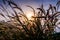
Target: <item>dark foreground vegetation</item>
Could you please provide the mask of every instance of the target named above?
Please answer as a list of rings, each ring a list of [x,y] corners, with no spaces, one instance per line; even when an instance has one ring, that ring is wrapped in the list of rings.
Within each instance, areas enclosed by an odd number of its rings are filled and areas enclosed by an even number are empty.
[[[47,36],[43,34],[39,34],[38,37],[39,35],[38,39],[36,36],[38,35],[34,35],[30,33],[29,32],[29,36],[24,33],[26,32],[22,32],[19,28],[14,26],[7,23],[0,23],[0,40],[60,40],[60,33],[50,34],[52,35]],[[35,36],[35,37],[34,38],[34,36]]]
[[[4,6],[1,4],[0,3],[0,8],[3,12],[7,14],[7,15],[2,14],[4,13],[0,13],[1,17],[2,16],[7,20],[6,16],[9,17],[10,20],[6,22],[1,22],[0,25],[0,40],[60,40],[60,33],[56,33],[55,30],[56,27],[59,28],[58,26],[60,23],[60,22],[58,23],[57,24],[58,20],[60,20],[59,18],[60,14],[60,11],[58,11],[60,3],[60,1],[57,2],[56,6],[54,6],[50,4],[46,12],[46,9],[45,11],[43,4],[42,4],[40,8],[36,8],[36,10],[34,9],[34,8],[28,5],[26,6],[32,9],[33,11],[34,16],[31,17],[35,20],[29,20],[23,11],[14,1],[10,0],[2,0],[4,5],[6,6]],[[14,13],[11,13],[12,12],[7,9],[5,8],[7,8],[6,5],[10,5],[9,6],[12,10]],[[20,12],[19,13],[15,10],[18,9]],[[40,11],[38,12],[36,12],[37,9],[38,10]],[[9,15],[10,12],[11,14],[12,16]],[[25,19],[23,20],[20,19]],[[43,19],[43,24],[42,22]],[[19,15],[18,16],[18,14],[19,14]],[[12,21],[12,19],[13,19],[13,20]]]

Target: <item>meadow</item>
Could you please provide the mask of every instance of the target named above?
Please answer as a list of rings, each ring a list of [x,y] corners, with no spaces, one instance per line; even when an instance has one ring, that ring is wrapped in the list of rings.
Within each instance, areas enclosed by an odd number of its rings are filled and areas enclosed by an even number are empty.
[[[11,8],[14,13],[11,13],[12,12],[6,9],[6,7],[1,4],[0,4],[0,9],[1,9],[1,11],[3,11],[5,13],[6,12],[7,15],[5,15],[2,12],[0,13],[1,16],[4,17],[7,20],[6,16],[10,19],[7,22],[0,22],[0,40],[60,40],[60,33],[57,33],[55,31],[56,26],[57,28],[60,28],[58,25],[60,25],[60,22],[58,22],[60,20],[59,17],[60,16],[60,11],[57,10],[59,9],[60,1],[57,2],[56,6],[53,6],[52,4],[49,4],[49,7],[48,7],[47,11],[44,8],[43,4],[42,3],[40,8],[36,8],[36,10],[32,6],[28,5],[25,6],[31,8],[33,12],[33,15],[26,16],[26,13],[24,13],[24,11],[22,10],[22,8],[17,5],[14,1],[11,0],[2,0],[3,1],[3,3],[5,6],[6,4],[9,5],[9,7]],[[40,10],[37,13],[36,10]],[[18,13],[18,11],[15,10],[19,10],[20,12]],[[9,12],[11,15],[9,15]],[[12,16],[11,16],[12,15]]]

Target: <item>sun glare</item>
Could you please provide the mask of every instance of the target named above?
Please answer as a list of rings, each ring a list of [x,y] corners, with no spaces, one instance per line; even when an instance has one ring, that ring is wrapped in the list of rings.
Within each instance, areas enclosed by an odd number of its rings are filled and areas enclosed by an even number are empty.
[[[31,14],[27,14],[27,17],[30,21],[33,15]]]
[[[32,12],[28,12],[26,15],[29,20],[32,20],[33,13]]]

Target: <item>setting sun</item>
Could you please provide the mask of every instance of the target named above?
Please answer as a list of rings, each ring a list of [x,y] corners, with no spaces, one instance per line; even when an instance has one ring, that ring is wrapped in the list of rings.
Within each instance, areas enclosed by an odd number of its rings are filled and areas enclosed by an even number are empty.
[[[27,14],[27,17],[30,21],[33,15],[31,14]]]
[[[32,19],[33,13],[32,12],[28,12],[26,15],[29,20],[33,20],[33,17]]]

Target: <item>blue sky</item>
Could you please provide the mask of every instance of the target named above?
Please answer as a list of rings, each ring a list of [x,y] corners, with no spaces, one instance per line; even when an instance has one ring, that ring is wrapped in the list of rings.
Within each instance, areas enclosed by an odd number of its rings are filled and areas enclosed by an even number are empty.
[[[31,3],[30,4],[32,3],[33,5],[34,3],[39,5],[39,4],[43,3],[44,4],[57,4],[55,3],[59,0],[13,0],[16,2],[27,4]]]
[[[26,4],[27,4],[36,5],[34,6],[39,5],[43,3],[45,5],[51,4],[54,5],[56,4],[58,0],[14,0],[18,5],[18,3],[23,5]],[[2,0],[0,0],[0,3],[2,3]]]
[[[55,6],[56,6],[57,1],[60,1],[58,0],[12,0],[16,2],[16,4],[17,4],[21,7],[23,7],[21,8],[25,11],[27,9],[26,5],[29,5],[33,7],[34,8],[41,7],[39,6],[43,3],[45,9],[48,9],[49,4],[51,4]]]
[[[40,6],[43,2],[45,9],[48,9],[49,4],[51,4],[55,6],[57,2],[58,1],[60,0],[14,0],[13,1],[17,3],[15,4],[17,4],[24,9],[26,8],[26,5],[29,5],[35,8],[40,7]],[[0,0],[0,4],[3,3],[2,0]]]

